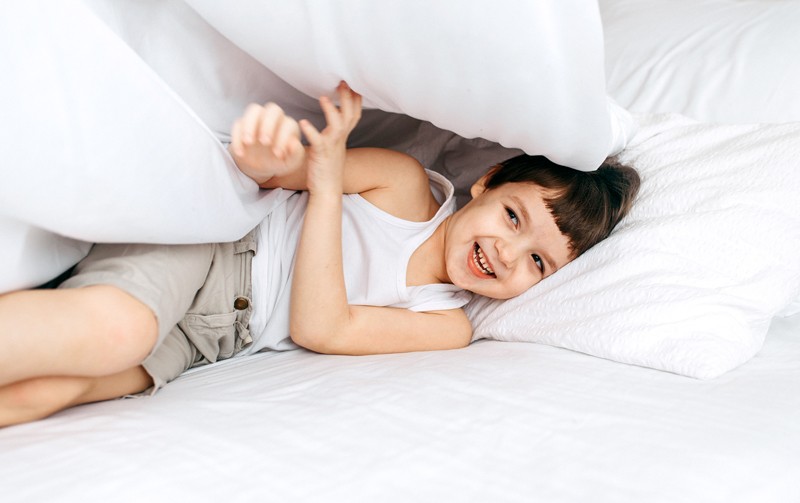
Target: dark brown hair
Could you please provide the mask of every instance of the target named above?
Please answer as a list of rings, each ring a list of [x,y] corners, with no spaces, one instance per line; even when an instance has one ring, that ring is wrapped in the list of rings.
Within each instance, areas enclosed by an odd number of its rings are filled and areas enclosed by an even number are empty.
[[[520,155],[502,162],[493,169],[486,183],[486,189],[495,188],[507,183],[534,183],[545,190],[545,204],[553,216],[559,229],[568,239],[573,259],[607,237],[620,220],[627,214],[640,187],[640,177],[634,168],[619,163],[615,158],[608,158],[597,170],[589,172],[580,171],[556,164],[541,156]]]

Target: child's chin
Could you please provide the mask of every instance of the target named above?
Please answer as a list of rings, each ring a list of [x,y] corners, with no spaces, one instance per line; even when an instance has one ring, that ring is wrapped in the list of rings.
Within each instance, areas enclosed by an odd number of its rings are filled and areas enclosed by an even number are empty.
[[[493,291],[491,292],[473,292],[486,297],[491,298],[497,300],[508,300],[512,298],[516,297],[523,292],[518,293],[508,292],[499,292]]]
[[[466,289],[475,294],[484,297],[497,300],[505,300],[511,297],[509,297],[500,295],[496,292],[487,291],[480,289]]]

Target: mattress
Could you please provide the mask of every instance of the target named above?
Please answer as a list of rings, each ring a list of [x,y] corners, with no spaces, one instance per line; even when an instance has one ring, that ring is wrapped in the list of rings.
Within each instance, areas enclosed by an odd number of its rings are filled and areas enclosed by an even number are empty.
[[[703,381],[654,370],[617,363],[558,348],[535,344],[482,341],[456,351],[360,357],[324,356],[301,350],[235,359],[188,372],[154,396],[84,405],[39,422],[0,429],[0,480],[5,502],[166,501],[482,501],[617,502],[622,501],[795,502],[800,496],[800,317],[775,318],[762,351],[748,363],[712,381]]]

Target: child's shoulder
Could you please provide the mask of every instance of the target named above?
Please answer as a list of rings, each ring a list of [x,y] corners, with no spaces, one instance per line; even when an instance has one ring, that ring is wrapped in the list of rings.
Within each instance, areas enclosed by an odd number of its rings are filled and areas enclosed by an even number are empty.
[[[373,164],[367,168],[376,176],[380,178],[380,182],[375,184],[375,188],[361,192],[362,197],[380,209],[394,216],[405,220],[421,222],[427,221],[434,217],[438,210],[440,205],[432,193],[428,174],[420,162],[410,155],[400,152],[384,149],[363,149],[363,158],[358,161]]]

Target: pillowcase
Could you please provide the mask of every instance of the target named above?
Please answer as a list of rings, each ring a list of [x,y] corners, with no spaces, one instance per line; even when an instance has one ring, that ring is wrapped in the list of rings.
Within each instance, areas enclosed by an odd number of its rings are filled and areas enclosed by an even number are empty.
[[[608,101],[605,90],[602,33],[597,3],[587,0],[556,0],[532,2],[456,2],[345,0],[336,2],[240,0],[221,2],[214,0],[187,0],[212,26],[288,83],[312,97],[329,94],[340,80],[345,80],[365,98],[365,105],[426,120],[467,138],[480,137],[537,154],[542,154],[559,163],[581,169],[595,169],[608,154],[620,150],[630,133],[629,116]]]
[[[797,54],[800,43],[800,3],[789,1],[684,0],[600,0],[600,5],[605,37],[607,83],[609,94],[623,106],[634,112],[680,113],[702,121],[744,123],[800,121],[800,101],[797,97],[800,86],[800,59]]]
[[[765,125],[715,125],[696,122],[682,116],[640,116],[641,128],[619,159],[637,168],[642,178],[641,191],[631,211],[610,237],[518,298],[503,302],[477,298],[467,307],[475,328],[475,338],[537,342],[561,347],[625,363],[649,367],[703,379],[717,377],[750,359],[760,348],[772,317],[800,294],[800,171],[796,168],[800,152],[800,123]]]

